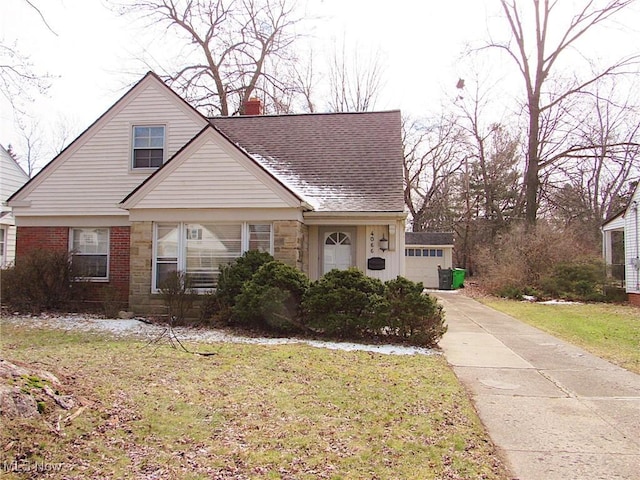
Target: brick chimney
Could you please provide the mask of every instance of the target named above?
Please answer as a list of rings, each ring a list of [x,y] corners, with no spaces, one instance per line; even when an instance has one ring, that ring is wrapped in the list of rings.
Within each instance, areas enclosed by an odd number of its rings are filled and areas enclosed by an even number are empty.
[[[263,111],[261,99],[255,97],[251,97],[245,102],[243,110],[243,115],[262,115]]]

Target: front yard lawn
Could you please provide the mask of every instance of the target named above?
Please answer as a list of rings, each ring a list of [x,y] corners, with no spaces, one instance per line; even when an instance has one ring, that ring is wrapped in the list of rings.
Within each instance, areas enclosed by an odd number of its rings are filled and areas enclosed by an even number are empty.
[[[25,471],[29,466],[50,465],[46,478],[311,479],[509,479],[467,396],[441,355],[398,356],[322,349],[304,345],[253,345],[239,344],[189,345],[195,350],[216,351],[216,356],[193,356],[163,344],[156,348],[139,341],[88,333],[26,328],[2,324],[1,348],[2,358],[56,374],[62,383],[60,394],[71,394],[78,403],[70,412],[44,411],[42,416],[24,419],[1,419],[0,456],[6,478],[30,478]]]
[[[479,299],[482,303],[528,323],[573,344],[577,345],[592,353],[634,372],[640,373],[640,309],[632,306],[605,304],[546,304],[514,301],[487,297]]]

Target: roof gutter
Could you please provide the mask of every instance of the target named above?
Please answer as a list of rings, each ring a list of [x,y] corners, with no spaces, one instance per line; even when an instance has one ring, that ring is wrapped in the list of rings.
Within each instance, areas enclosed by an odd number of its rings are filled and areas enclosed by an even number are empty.
[[[303,212],[303,217],[306,224],[311,225],[386,225],[398,221],[404,221],[408,215],[403,212],[321,212],[312,211],[314,212]]]
[[[337,212],[321,211],[304,212],[305,217],[358,217],[391,218],[398,218],[405,219],[409,215],[405,212],[395,211],[390,211],[386,212],[380,211],[369,212],[365,211],[341,211]]]
[[[315,211],[315,207],[306,201],[305,200],[301,200],[301,207],[306,211],[302,214],[311,213]]]

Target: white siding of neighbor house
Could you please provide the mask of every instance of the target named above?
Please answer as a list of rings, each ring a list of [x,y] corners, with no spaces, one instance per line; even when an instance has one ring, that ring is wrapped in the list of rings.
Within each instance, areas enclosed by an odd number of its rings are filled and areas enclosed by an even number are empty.
[[[12,264],[15,260],[16,232],[16,228],[14,224],[14,220],[11,214],[3,216],[0,220],[0,224],[6,232],[3,240],[7,243],[4,246],[4,252],[0,252],[0,268],[4,268]]]
[[[243,154],[228,145],[228,141],[211,129],[203,134],[183,151],[164,169],[138,192],[134,196],[130,205],[126,202],[125,207],[136,209],[161,209],[260,208],[290,208],[301,203],[297,200],[271,177]]]
[[[10,196],[25,184],[29,177],[2,146],[0,146],[0,210],[3,212],[10,212],[11,208],[2,204]],[[4,252],[0,252],[0,267],[5,267],[13,263],[15,259],[16,229],[13,215],[10,213],[1,215],[0,223],[6,231],[5,237]]]
[[[640,232],[639,228],[640,222],[640,187],[637,187],[624,217],[625,224],[624,233],[625,255],[625,263],[626,291],[629,293],[640,293]]]
[[[29,178],[19,165],[15,162],[4,148],[0,146],[0,203],[4,202],[10,196],[26,183]],[[6,206],[2,206],[3,211],[7,210]]]
[[[169,159],[206,125],[207,121],[186,105],[154,77],[148,76],[135,87],[95,124],[91,127],[48,167],[15,199],[16,215],[33,216],[74,216],[128,215],[117,205],[154,170],[131,171],[131,158],[132,126],[137,125],[165,125],[165,160]],[[30,206],[22,206],[25,202],[30,202]]]

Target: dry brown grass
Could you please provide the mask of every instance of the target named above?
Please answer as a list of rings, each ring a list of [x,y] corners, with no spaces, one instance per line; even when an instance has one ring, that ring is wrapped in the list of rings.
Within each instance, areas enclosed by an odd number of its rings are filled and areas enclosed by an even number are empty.
[[[332,351],[301,345],[266,346],[229,344],[215,344],[216,356],[200,357],[162,346],[156,350],[132,340],[110,338],[93,334],[22,328],[5,324],[2,330],[2,356],[50,370],[62,380],[64,392],[73,395],[85,409],[56,433],[44,423],[54,421],[58,413],[51,411],[47,417],[7,422],[0,435],[0,460],[7,465],[20,460],[23,466],[58,465],[61,470],[47,472],[46,478],[66,479],[81,478],[332,479],[507,479],[507,475],[467,397],[441,356],[392,356],[361,352]],[[6,472],[6,478],[28,478],[28,471]]]

